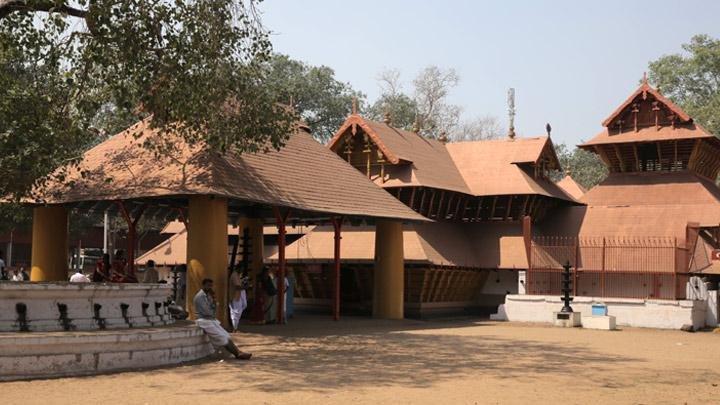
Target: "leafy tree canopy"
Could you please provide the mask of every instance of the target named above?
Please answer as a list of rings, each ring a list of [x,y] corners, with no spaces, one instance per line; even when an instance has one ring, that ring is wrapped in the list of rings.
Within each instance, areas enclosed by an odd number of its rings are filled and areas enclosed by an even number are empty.
[[[274,54],[269,61],[268,85],[276,88],[279,95],[286,102],[291,102],[294,109],[305,122],[309,125],[314,136],[320,141],[324,142],[330,139],[345,120],[352,113],[353,99],[357,98],[361,104],[365,97],[361,92],[352,89],[349,83],[345,83],[336,79],[334,70],[326,66],[313,66],[303,62],[291,59],[288,55]]]
[[[590,189],[604,180],[608,174],[608,170],[598,155],[579,148],[574,148],[571,150],[564,144],[555,144],[555,149],[561,165],[566,171],[566,173],[560,172],[551,173],[551,180],[556,181],[561,179],[569,172],[574,180],[586,189]]]
[[[720,40],[704,35],[698,35],[691,38],[689,43],[682,45],[683,53],[667,55],[649,63],[648,80],[660,88],[661,92],[689,114],[699,123],[716,136],[720,135]]]
[[[162,153],[168,146],[161,136],[171,129],[191,143],[202,142],[217,151],[245,152],[281,147],[293,124],[296,114],[277,103],[283,101],[276,87],[266,85],[268,73],[266,65],[271,56],[271,44],[256,11],[259,0],[124,0],[72,0],[0,0],[0,195],[20,197],[26,194],[36,180],[64,164],[77,160],[88,146],[141,118],[148,118],[151,126],[160,129],[160,142],[146,145]]]

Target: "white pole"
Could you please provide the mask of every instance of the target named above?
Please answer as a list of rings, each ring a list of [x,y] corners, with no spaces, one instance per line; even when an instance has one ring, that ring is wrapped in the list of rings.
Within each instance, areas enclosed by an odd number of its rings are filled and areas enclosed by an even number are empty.
[[[103,253],[108,253],[108,237],[109,219],[108,212],[107,209],[104,213],[104,220],[103,247]]]

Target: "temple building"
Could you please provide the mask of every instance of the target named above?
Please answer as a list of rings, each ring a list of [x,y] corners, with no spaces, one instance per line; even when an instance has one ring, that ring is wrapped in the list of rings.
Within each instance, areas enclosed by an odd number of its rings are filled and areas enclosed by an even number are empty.
[[[416,128],[412,131],[393,127],[388,116],[382,124],[354,114],[349,117],[329,143],[329,148],[382,188],[413,210],[434,222],[404,225],[404,298],[406,315],[417,316],[460,311],[492,311],[503,301],[506,294],[518,292],[518,270],[528,269],[527,250],[522,231],[531,229],[522,221],[539,223],[554,209],[579,205],[574,197],[549,179],[550,172],[561,169],[550,136],[450,143],[422,136]],[[285,258],[294,271],[296,280],[296,306],[321,309],[330,305],[332,294],[333,231],[331,227],[318,227],[288,246]],[[341,288],[341,309],[369,313],[373,297],[374,232],[372,228],[353,223],[343,228]]]
[[[720,231],[720,190],[716,183],[720,169],[720,140],[700,126],[687,114],[644,81],[602,124],[605,129],[579,147],[599,155],[610,173],[606,179],[579,197],[583,205],[563,207],[555,210],[533,230],[530,253],[530,268],[525,281],[527,294],[534,297],[560,295],[560,270],[567,261],[573,268],[573,295],[601,300],[617,299],[617,306],[628,310],[624,320],[637,326],[678,327],[683,323],[703,326],[699,320],[712,311],[706,310],[702,301],[704,284],[692,275],[703,276],[708,283],[717,282],[718,269],[716,256]],[[520,296],[508,296],[503,311],[506,319],[531,320],[538,309],[536,297],[533,304]],[[660,300],[664,308],[654,307],[654,300]]]

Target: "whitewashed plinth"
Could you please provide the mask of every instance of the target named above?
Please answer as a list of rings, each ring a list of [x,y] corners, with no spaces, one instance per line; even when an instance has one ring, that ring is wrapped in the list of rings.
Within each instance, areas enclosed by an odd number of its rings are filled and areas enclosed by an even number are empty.
[[[690,324],[697,330],[706,326],[707,301],[691,300],[662,300],[598,297],[583,297],[579,296],[574,298],[572,306],[575,311],[589,314],[592,313],[592,303],[601,301],[607,305],[609,315],[615,316],[617,325],[626,326],[669,329],[680,329],[683,325]],[[563,306],[560,296],[552,295],[517,295],[511,294],[506,296],[505,303],[499,306],[497,314],[492,315],[490,319],[523,322],[551,322],[549,315]]]
[[[582,319],[582,327],[588,329],[611,330],[616,330],[616,318],[613,316],[606,316],[592,315],[590,316],[584,316]]]
[[[171,292],[171,286],[166,284],[116,284],[112,283],[22,282],[0,282],[0,332],[23,331],[33,332],[42,331],[75,331],[160,326],[168,325],[174,322],[164,303]],[[64,317],[60,308],[66,308]],[[25,316],[22,312],[21,308],[25,308]]]
[[[553,325],[560,327],[579,327],[581,324],[581,312],[553,312]]]

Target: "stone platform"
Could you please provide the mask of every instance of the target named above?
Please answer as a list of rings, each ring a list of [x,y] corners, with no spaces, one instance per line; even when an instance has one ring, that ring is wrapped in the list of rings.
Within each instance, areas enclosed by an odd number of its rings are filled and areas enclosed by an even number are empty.
[[[210,355],[213,351],[206,334],[191,322],[183,321],[171,326],[117,330],[42,332],[28,333],[24,332],[0,333],[0,381],[89,375],[124,370],[158,367],[196,360]]]
[[[103,283],[33,282],[0,282],[0,332],[76,331],[146,327],[171,325],[174,321],[168,312],[165,302],[171,291],[171,286],[166,284],[125,284]]]

